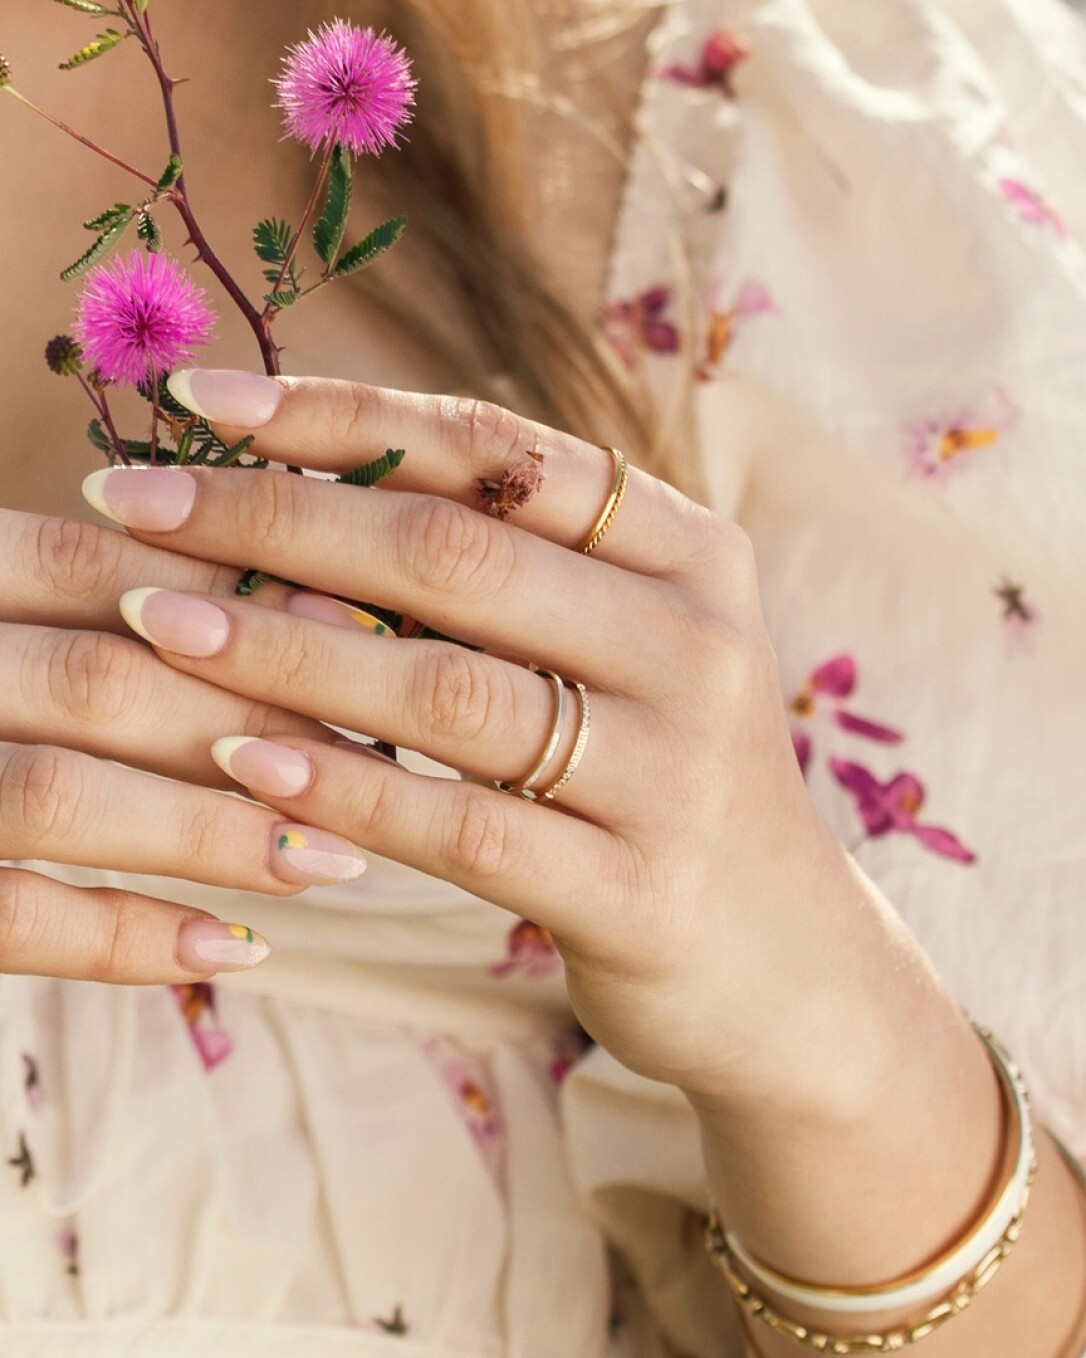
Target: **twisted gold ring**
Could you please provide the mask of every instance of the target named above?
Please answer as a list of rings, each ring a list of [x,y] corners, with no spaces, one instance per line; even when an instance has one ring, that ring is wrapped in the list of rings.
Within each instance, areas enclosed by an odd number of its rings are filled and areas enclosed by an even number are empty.
[[[589,555],[593,553],[613,523],[618,512],[627,486],[629,471],[626,456],[615,447],[603,447],[614,462],[615,475],[612,489],[599,518],[580,549],[581,554]]]

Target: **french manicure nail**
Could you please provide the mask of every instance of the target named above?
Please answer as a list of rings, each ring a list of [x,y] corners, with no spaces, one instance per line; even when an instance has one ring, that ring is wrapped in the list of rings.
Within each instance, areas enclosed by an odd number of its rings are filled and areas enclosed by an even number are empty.
[[[283,387],[272,378],[242,370],[194,369],[179,369],[171,375],[167,384],[170,392],[178,402],[203,419],[249,429],[256,429],[268,423],[276,413],[283,396]]]
[[[83,482],[82,492],[87,502],[102,515],[125,526],[151,532],[169,532],[181,527],[189,518],[195,499],[197,487],[195,478],[187,472],[172,468],[142,468],[112,467],[91,473]]]
[[[377,635],[395,636],[393,629],[372,614],[334,598],[316,593],[296,592],[289,597],[286,604],[286,611],[293,615],[345,628],[361,628]]]
[[[214,919],[189,918],[180,926],[177,937],[176,952],[178,963],[187,970],[195,972],[245,970],[260,964],[270,955],[271,949],[266,939],[246,926],[225,923]]]
[[[311,760],[304,752],[270,741],[243,736],[218,739],[212,746],[211,753],[216,764],[231,777],[253,791],[276,797],[290,797],[302,794],[312,781],[313,767]]]
[[[120,601],[121,614],[132,630],[158,648],[191,658],[208,658],[220,653],[229,636],[230,620],[224,611],[208,601],[172,591],[154,588],[143,588],[125,592]]]
[[[360,850],[354,845],[334,834],[298,824],[282,823],[272,829],[270,858],[272,871],[284,881],[299,885],[346,883],[357,879],[365,872],[367,863]]]

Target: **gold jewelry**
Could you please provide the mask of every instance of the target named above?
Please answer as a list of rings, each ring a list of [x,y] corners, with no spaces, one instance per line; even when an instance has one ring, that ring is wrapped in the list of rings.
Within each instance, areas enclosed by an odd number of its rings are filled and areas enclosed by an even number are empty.
[[[612,489],[599,518],[580,549],[582,554],[590,555],[596,549],[617,516],[627,485],[629,472],[627,460],[623,453],[616,448],[605,446],[603,450],[609,454],[614,462],[615,474]]]
[[[893,1283],[875,1287],[831,1288],[799,1283],[754,1261],[754,1269],[748,1267],[752,1257],[726,1232],[715,1209],[710,1216],[705,1243],[743,1310],[776,1332],[805,1347],[834,1354],[894,1352],[927,1336],[966,1308],[978,1291],[988,1284],[1017,1241],[1038,1163],[1029,1124],[1028,1093],[1017,1067],[988,1031],[974,1025],[993,1061],[1014,1130],[1010,1154],[1005,1156],[1011,1167],[997,1195],[996,1204],[960,1243],[923,1269]],[[774,1310],[738,1270],[744,1268],[770,1289],[823,1309],[845,1313],[893,1309],[903,1294],[916,1299],[918,1291],[929,1301],[933,1294],[925,1287],[937,1284],[939,1300],[919,1320],[888,1333],[842,1338],[791,1320]],[[1008,1221],[1004,1213],[1008,1200],[1012,1209]],[[959,1260],[963,1271],[953,1276]],[[993,1221],[999,1237],[992,1239]]]
[[[555,799],[567,785],[579,765],[588,741],[591,722],[591,705],[586,687],[578,681],[575,685],[580,705],[580,723],[576,743],[569,760],[557,781],[547,790],[539,794],[542,799],[550,801]]]
[[[517,782],[498,781],[495,785],[499,791],[517,795],[533,801],[538,795],[529,787],[545,770],[553,758],[562,735],[566,708],[566,687],[564,681],[554,672],[533,667],[534,671],[553,685],[555,692],[555,710],[554,721],[542,754],[525,776]]]

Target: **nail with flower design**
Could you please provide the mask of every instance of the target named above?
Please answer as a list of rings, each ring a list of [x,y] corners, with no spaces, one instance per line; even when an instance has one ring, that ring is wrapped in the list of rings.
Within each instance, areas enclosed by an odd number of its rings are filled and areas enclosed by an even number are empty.
[[[955,835],[943,828],[919,824],[916,818],[925,800],[925,787],[913,773],[900,772],[884,784],[879,782],[868,769],[848,761],[833,757],[830,767],[837,781],[855,797],[858,811],[865,827],[865,836],[853,848],[868,838],[876,838],[895,831],[911,835],[933,852],[963,863],[973,863],[977,856],[961,843]]]
[[[742,325],[756,317],[780,313],[768,288],[760,280],[751,278],[741,283],[731,301],[723,304],[720,299],[721,285],[718,279],[708,293],[709,317],[703,356],[698,368],[698,380],[708,381],[717,376],[719,367]]]
[[[612,302],[607,309],[604,322],[604,336],[628,367],[635,367],[639,353],[674,354],[681,349],[681,338],[677,326],[667,318],[666,313],[672,302],[673,290],[669,285],[657,285],[645,291],[636,298]]]
[[[904,451],[909,469],[913,474],[929,478],[944,476],[972,463],[977,452],[993,446],[1018,423],[1019,413],[1017,406],[1001,386],[992,386],[982,393],[972,405],[946,415],[938,414],[908,425],[905,432]]]
[[[718,91],[728,98],[734,98],[733,77],[735,71],[750,55],[749,45],[726,28],[717,28],[704,41],[695,64],[678,63],[665,67],[660,74],[662,79],[690,87]]]

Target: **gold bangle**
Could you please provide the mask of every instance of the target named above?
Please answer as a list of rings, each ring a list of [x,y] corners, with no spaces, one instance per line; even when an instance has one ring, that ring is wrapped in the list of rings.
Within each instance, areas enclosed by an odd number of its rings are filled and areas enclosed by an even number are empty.
[[[611,526],[618,512],[628,481],[628,466],[627,459],[621,451],[612,447],[603,447],[614,461],[615,473],[612,489],[599,518],[579,550],[583,554],[590,555],[596,549]]]

